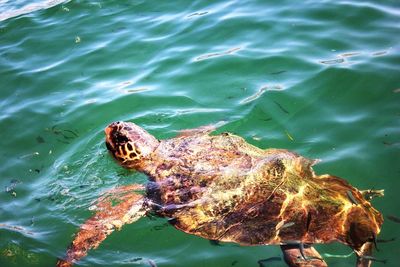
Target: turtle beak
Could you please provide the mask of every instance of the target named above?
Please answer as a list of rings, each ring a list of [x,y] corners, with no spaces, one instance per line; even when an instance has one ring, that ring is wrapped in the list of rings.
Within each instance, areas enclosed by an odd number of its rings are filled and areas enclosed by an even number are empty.
[[[112,130],[112,126],[110,125],[106,127],[104,131],[105,133],[107,141],[108,140]]]
[[[106,145],[108,149],[110,151],[114,149],[114,144],[111,137],[115,127],[115,123],[111,123],[113,124],[108,125],[104,130],[106,138]]]

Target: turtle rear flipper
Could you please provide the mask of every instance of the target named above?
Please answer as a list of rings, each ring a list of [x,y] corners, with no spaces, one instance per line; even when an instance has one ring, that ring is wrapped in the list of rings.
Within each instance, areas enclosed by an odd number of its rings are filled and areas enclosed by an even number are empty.
[[[137,220],[146,213],[145,197],[134,191],[143,190],[143,186],[139,185],[130,185],[116,188],[108,192],[98,200],[96,205],[98,210],[95,215],[88,219],[81,227],[67,251],[65,259],[58,261],[56,267],[65,267],[72,266],[74,262],[75,262],[87,255],[88,250],[97,248],[104,239],[115,230],[119,230],[124,224],[131,223]],[[119,203],[113,205],[115,201],[119,201]]]

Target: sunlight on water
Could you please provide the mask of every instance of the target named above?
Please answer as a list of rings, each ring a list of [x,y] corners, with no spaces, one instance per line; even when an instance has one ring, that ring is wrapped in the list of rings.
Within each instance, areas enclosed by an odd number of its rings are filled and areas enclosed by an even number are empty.
[[[26,4],[26,1],[11,1],[3,0],[5,1],[0,1],[0,21],[4,20],[25,14],[31,13],[36,11],[39,10],[50,8],[64,2],[68,2],[68,0],[52,0],[44,1],[36,3],[30,3]],[[23,3],[18,3],[21,2]]]

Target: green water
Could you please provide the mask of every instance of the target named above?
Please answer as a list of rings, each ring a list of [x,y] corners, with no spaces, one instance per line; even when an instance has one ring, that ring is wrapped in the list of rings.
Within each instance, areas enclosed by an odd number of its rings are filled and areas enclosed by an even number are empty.
[[[0,266],[55,266],[56,258],[63,256],[77,229],[90,215],[89,206],[103,191],[119,185],[145,182],[145,176],[123,170],[112,161],[105,151],[103,129],[108,123],[118,120],[135,121],[160,139],[174,136],[177,130],[225,121],[223,129],[241,135],[249,142],[263,148],[274,147],[291,149],[311,158],[319,158],[323,161],[315,168],[318,173],[330,173],[344,178],[358,188],[385,189],[385,198],[374,200],[374,206],[385,215],[400,216],[400,5],[397,1],[96,1],[12,1],[2,0],[0,4],[0,125],[1,133],[0,172]],[[185,234],[166,224],[164,219],[144,218],[113,234],[96,250],[80,262],[78,266],[149,266],[149,258],[159,266],[258,266],[257,260],[281,256],[277,246],[243,247],[232,244],[212,245],[206,240]],[[386,219],[379,237],[384,239],[397,238],[394,242],[380,244],[375,257],[388,260],[386,266],[398,266],[400,251],[400,225]],[[342,244],[317,245],[321,253],[348,255],[351,250]],[[355,255],[348,258],[325,258],[330,266],[354,266]],[[267,266],[285,266],[282,261],[273,261]]]

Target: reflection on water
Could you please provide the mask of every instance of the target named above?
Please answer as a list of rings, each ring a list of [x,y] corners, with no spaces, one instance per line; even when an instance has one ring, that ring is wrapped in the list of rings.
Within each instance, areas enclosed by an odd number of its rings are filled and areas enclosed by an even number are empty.
[[[68,0],[46,0],[48,1],[43,1],[35,3],[29,3],[21,7],[19,7],[15,9],[9,10],[10,6],[11,6],[16,3],[7,3],[10,2],[14,2],[12,1],[1,1],[0,4],[0,21],[6,20],[7,19],[37,11],[43,9],[47,9],[57,5],[61,3],[68,2],[70,1]],[[25,1],[21,1],[25,3],[27,2]]]
[[[331,65],[345,63],[351,63],[350,58],[360,56],[364,56],[369,57],[374,56],[374,57],[387,55],[388,51],[379,51],[377,52],[368,53],[358,52],[349,52],[341,54],[336,59],[324,60],[320,61],[320,63],[328,65]]]
[[[238,47],[236,47],[223,52],[213,53],[207,54],[200,56],[195,59],[197,61],[199,61],[215,57],[218,57],[228,55],[238,51],[242,48]]]

